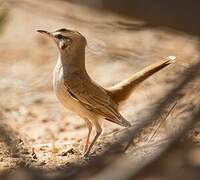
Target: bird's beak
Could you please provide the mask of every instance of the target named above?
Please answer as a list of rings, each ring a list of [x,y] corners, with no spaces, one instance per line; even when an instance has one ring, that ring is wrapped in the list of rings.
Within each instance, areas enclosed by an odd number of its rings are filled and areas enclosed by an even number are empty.
[[[49,37],[52,37],[52,34],[50,32],[43,30],[37,30],[37,32],[38,32]]]

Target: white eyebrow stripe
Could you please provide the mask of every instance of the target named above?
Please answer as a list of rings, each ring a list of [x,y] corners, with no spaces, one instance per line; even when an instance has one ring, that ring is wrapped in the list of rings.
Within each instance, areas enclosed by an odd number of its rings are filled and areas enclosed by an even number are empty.
[[[62,35],[63,37],[62,33],[58,32],[54,32],[53,35]]]
[[[64,33],[60,32],[56,32],[52,33],[53,35],[54,36],[61,35],[63,37],[68,38],[70,37],[67,37]]]

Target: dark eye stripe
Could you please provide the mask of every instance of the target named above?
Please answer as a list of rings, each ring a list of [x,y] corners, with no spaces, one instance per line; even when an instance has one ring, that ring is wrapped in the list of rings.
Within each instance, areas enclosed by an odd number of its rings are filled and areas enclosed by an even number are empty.
[[[55,38],[60,39],[64,38],[63,37],[61,34],[57,34],[56,36],[55,34]]]

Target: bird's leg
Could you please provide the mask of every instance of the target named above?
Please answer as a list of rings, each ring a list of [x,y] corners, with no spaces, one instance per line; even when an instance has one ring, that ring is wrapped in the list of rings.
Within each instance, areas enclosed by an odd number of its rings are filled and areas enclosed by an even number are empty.
[[[102,129],[98,122],[96,122],[94,123],[96,130],[96,134],[91,143],[84,154],[84,156],[87,156],[89,153],[91,149],[97,140],[100,135],[102,131]]]
[[[85,119],[86,125],[88,129],[88,133],[85,145],[84,149],[84,153],[87,151],[89,144],[90,137],[92,129],[92,123],[87,119]]]

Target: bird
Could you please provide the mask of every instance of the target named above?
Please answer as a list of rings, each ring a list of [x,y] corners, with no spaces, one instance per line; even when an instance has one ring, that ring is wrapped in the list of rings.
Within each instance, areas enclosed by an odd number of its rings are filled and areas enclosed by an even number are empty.
[[[53,73],[53,88],[58,99],[64,107],[72,111],[85,120],[86,127],[88,128],[88,132],[84,148],[84,156],[88,156],[92,148],[101,134],[102,132],[102,120],[107,120],[124,127],[129,127],[132,125],[119,113],[119,105],[128,98],[134,89],[146,79],[152,75],[175,61],[175,56],[170,56],[163,60],[153,64],[115,85],[110,87],[103,87],[93,80],[86,71],[85,62],[85,51],[87,43],[87,39],[79,32],[74,30],[62,28],[51,32],[44,30],[36,30],[40,33],[53,40],[57,47],[58,51],[58,58]],[[90,142],[91,132],[94,127],[96,133]]]

